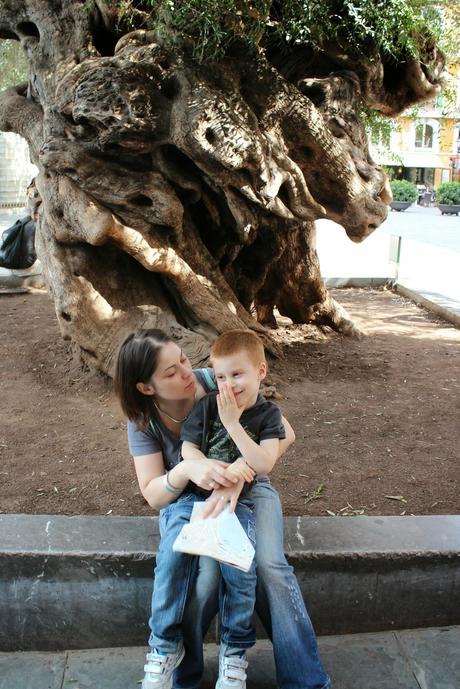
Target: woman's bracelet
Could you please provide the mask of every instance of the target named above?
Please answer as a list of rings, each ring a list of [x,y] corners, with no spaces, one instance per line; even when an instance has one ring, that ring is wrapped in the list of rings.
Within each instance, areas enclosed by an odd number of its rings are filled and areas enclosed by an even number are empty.
[[[183,488],[177,488],[172,485],[169,480],[169,471],[163,475],[163,484],[167,491],[174,494],[179,494],[183,492]]]

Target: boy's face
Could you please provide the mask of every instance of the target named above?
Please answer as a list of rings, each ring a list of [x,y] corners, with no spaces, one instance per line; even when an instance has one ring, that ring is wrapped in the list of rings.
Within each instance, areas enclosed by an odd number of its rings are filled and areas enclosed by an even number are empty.
[[[242,407],[246,409],[254,405],[256,401],[261,381],[265,378],[266,372],[266,362],[261,362],[257,365],[245,350],[240,350],[231,355],[213,358],[213,365],[219,389],[224,382],[233,390],[238,407]]]

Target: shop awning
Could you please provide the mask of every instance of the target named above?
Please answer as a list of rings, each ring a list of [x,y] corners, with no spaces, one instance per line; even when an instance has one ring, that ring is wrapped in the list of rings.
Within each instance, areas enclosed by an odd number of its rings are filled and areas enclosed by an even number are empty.
[[[419,168],[449,168],[448,156],[442,156],[431,152],[421,151],[422,152],[408,153],[403,154],[402,158],[404,167]]]
[[[371,154],[376,163],[380,165],[411,168],[434,168],[449,169],[449,154],[436,154],[428,151],[424,151],[409,153],[404,153],[400,156],[394,157],[389,155],[384,152],[378,153],[371,150]]]

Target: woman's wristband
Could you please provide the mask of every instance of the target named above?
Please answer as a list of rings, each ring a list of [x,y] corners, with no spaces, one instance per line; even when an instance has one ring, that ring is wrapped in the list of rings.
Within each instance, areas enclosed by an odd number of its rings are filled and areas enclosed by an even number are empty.
[[[179,494],[183,492],[183,488],[177,488],[172,485],[169,480],[169,471],[163,475],[163,484],[167,491],[174,494]]]

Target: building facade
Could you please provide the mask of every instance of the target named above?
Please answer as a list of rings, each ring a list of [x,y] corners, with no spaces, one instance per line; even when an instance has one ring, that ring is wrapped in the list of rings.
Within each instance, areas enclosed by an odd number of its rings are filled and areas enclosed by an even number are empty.
[[[451,77],[451,87],[454,91],[454,97],[449,99],[442,93],[434,100],[417,107],[410,116],[404,115],[398,119],[396,128],[391,134],[389,146],[384,147],[377,142],[370,144],[371,155],[376,162],[387,168],[391,179],[406,179],[418,185],[433,189],[445,182],[456,181],[460,182],[460,63],[448,66]]]
[[[27,187],[38,172],[37,168],[31,163],[28,147],[26,140],[14,133],[0,132],[0,212],[10,209],[16,209],[24,207],[27,202]]]

